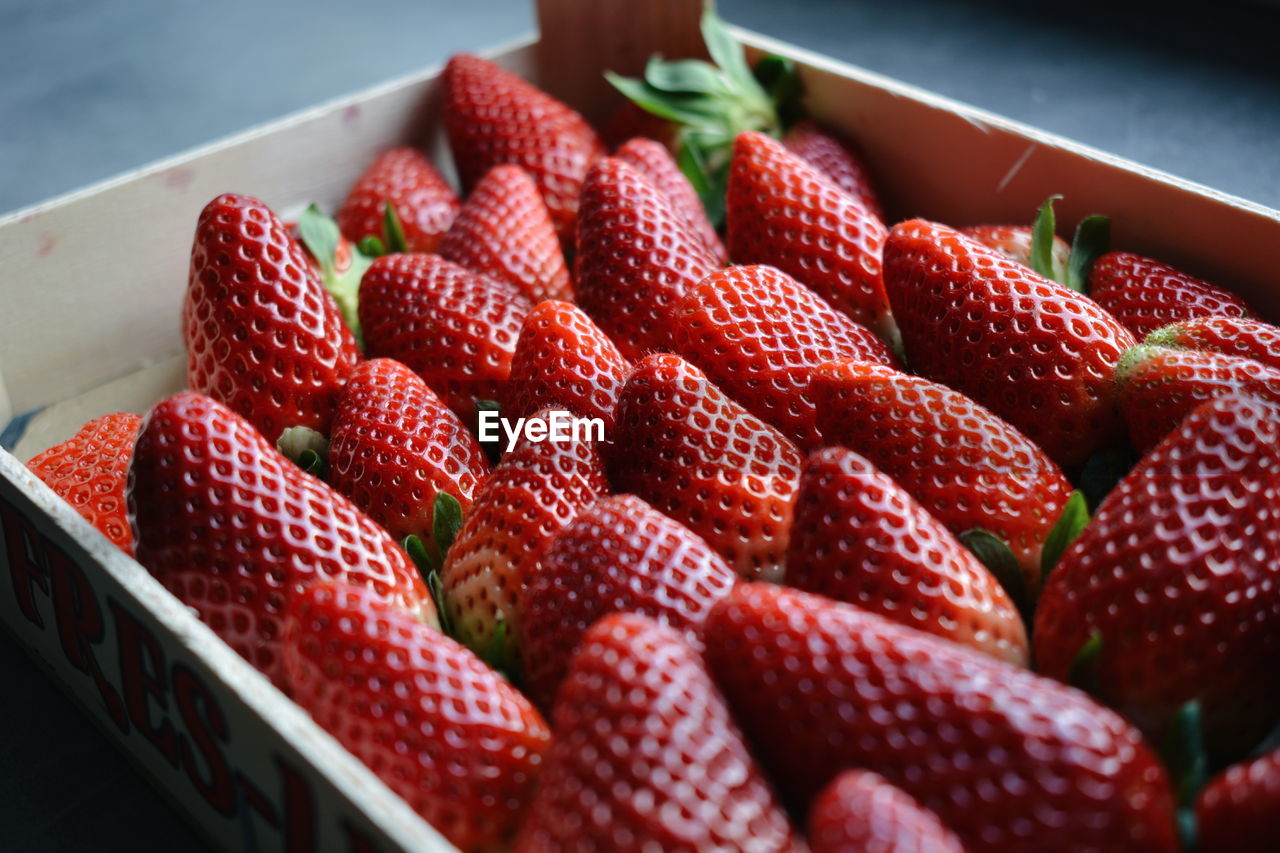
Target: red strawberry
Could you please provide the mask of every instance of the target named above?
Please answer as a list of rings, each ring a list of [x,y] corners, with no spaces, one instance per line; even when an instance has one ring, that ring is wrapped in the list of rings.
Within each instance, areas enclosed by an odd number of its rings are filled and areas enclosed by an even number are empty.
[[[604,465],[590,441],[523,441],[504,455],[477,496],[446,558],[440,574],[446,605],[455,635],[470,647],[484,653],[497,652],[505,669],[514,663],[523,639],[518,608],[520,595],[537,569],[544,550],[563,526],[571,522],[579,512],[609,491]],[[501,648],[496,648],[499,622],[507,625]],[[550,410],[543,410],[533,416],[547,418]]]
[[[444,492],[456,498],[465,512],[490,469],[485,453],[464,424],[414,372],[391,359],[374,359],[362,363],[353,374],[339,399],[328,452],[329,482],[398,540],[413,534],[432,545],[433,509],[437,494]]]
[[[994,853],[1075,851],[1172,852],[1176,850],[1171,789],[1162,768],[1133,727],[1080,692],[960,646],[896,624],[852,606],[772,585],[742,584],[714,607],[704,626],[707,665],[767,771],[797,805],[803,805],[843,770],[858,766],[879,773],[934,813],[971,849]]]
[[[382,153],[356,182],[335,217],[341,231],[348,240],[357,243],[368,237],[377,237],[388,247],[390,235],[385,234],[385,207],[390,204],[397,217],[405,238],[405,250],[412,252],[434,252],[459,211],[459,203],[456,194],[422,153],[410,147],[397,147]]]
[[[712,604],[729,592],[736,580],[733,570],[698,536],[632,495],[604,498],[582,511],[555,536],[521,599],[524,675],[528,694],[542,706],[548,708],[585,631],[600,618],[612,612],[637,612],[676,629],[693,648],[702,648],[698,636],[701,624]]]
[[[689,230],[666,196],[638,171],[617,158],[605,158],[592,169],[582,189],[575,267],[576,301],[628,358],[639,358],[650,351],[668,348],[673,328],[671,315],[678,298],[721,264]]]
[[[1227,397],[1202,404],[1105,498],[1091,522],[1067,550],[1045,586],[1035,618],[1034,647],[1038,669],[1050,676],[1066,680],[1081,649],[1097,634],[1102,645],[1087,679],[1097,685],[1096,694],[1135,722],[1153,738],[1160,738],[1179,706],[1194,698],[1201,702],[1209,747],[1228,756],[1255,743],[1280,715],[1280,598],[1274,593],[1280,586],[1280,409],[1247,398]]]
[[[461,645],[369,592],[341,584],[315,584],[289,602],[283,642],[285,675],[292,697],[348,750],[366,764],[414,809],[462,851],[488,851],[502,844],[516,828],[551,740],[543,717],[514,688]]]
[[[460,53],[450,59],[443,73],[444,96],[443,115],[451,150],[465,189],[471,187],[494,166],[507,163],[523,167],[538,185],[562,240],[572,241],[580,187],[591,164],[605,153],[602,143],[585,119],[571,108],[510,72],[486,60]]]
[[[1199,793],[1195,808],[1197,827],[1197,849],[1210,853],[1273,853],[1280,840],[1280,748],[1243,763],[1233,766],[1216,777]]]
[[[239,653],[281,686],[280,646],[285,608],[301,591],[318,581],[333,580],[358,585],[434,624],[437,615],[419,573],[388,534],[343,497],[284,458],[247,421],[212,399],[188,392],[171,397],[154,407],[144,420],[130,468],[127,495],[138,561]]]
[[[958,229],[961,233],[1025,266],[1032,267],[1031,253],[1033,238],[1033,229],[1027,226],[1007,225],[978,225]],[[1071,247],[1066,241],[1054,235],[1052,253],[1054,268],[1065,269],[1069,262]]]
[[[808,392],[811,372],[820,364],[843,356],[891,365],[895,357],[878,337],[835,310],[803,285],[771,266],[735,266],[712,274],[688,291],[673,311],[676,325],[674,349],[705,372],[722,390],[805,449],[819,446],[822,442],[814,423],[814,407]]]
[[[788,439],[729,398],[696,368],[674,355],[653,355],[640,362],[631,372],[620,395],[610,460],[611,481],[617,491],[634,493],[704,538],[742,576],[769,580],[781,579],[793,499],[804,457]]]
[[[578,307],[564,302],[545,301],[534,307],[524,321],[511,362],[509,403],[507,409],[508,417],[527,417],[542,408],[550,406],[567,410],[581,417],[603,419],[606,439],[612,434],[616,400],[630,365],[613,344]]]
[[[844,192],[861,202],[864,207],[878,218],[884,220],[884,212],[873,185],[869,171],[859,155],[848,145],[822,129],[813,121],[805,120],[797,123],[788,131],[782,140],[787,149],[807,162],[830,180]]]
[[[248,419],[265,437],[274,442],[288,426],[305,426],[326,433],[337,394],[359,358],[356,343],[304,250],[265,204],[247,196],[224,194],[211,201],[203,210],[197,224],[183,314],[183,329],[187,355],[187,381],[192,390],[212,396]]]
[[[1027,634],[1015,606],[996,579],[952,534],[887,476],[853,451],[832,447],[811,454],[800,480],[786,561],[788,585],[850,603],[903,624],[969,646],[1015,665],[1027,665]]]
[[[697,653],[679,632],[632,613],[607,616],[586,633],[559,695],[553,719],[555,737],[526,818],[513,849],[516,853],[557,853],[561,851],[606,851],[624,853],[647,851],[800,851],[804,849],[747,748],[723,700],[709,678]]]
[[[1114,251],[1101,256],[1093,266],[1089,275],[1089,293],[1093,299],[1139,337],[1143,336],[1167,324],[1204,316],[1221,315],[1243,317],[1253,316],[1254,312],[1243,300],[1231,293],[1152,259],[1131,253]]]
[[[940,822],[936,815],[920,806],[912,797],[877,774],[863,770],[849,770],[839,775],[815,800],[810,810],[808,837],[813,853],[853,853],[860,850],[869,853],[965,853],[958,838]]]
[[[374,262],[361,281],[359,312],[369,355],[396,359],[415,371],[469,424],[475,422],[476,400],[502,400],[518,330],[532,306],[515,286],[466,270],[435,255],[387,255]]]
[[[1145,343],[1161,346],[1210,351],[1252,359],[1274,369],[1280,369],[1280,327],[1246,318],[1214,316],[1197,318],[1161,328],[1147,336]]]
[[[817,407],[817,426],[828,443],[844,445],[867,457],[956,535],[984,528],[1008,545],[1021,567],[1026,590],[1033,594],[1040,586],[1042,547],[1071,494],[1071,486],[1055,464],[1033,443],[1005,421],[963,395],[938,384],[882,366],[847,359],[822,366],[814,372],[810,393]]]
[[[1135,446],[1142,451],[1150,449],[1179,424],[1198,404],[1213,398],[1235,393],[1251,395],[1280,404],[1280,368],[1271,368],[1250,359],[1210,352],[1180,350],[1144,345],[1134,348],[1125,354],[1117,367],[1116,376],[1120,397],[1120,405]]]
[[[1129,332],[1086,297],[1052,281],[945,226],[919,219],[895,225],[885,246],[885,282],[911,366],[916,372],[960,391],[1012,423],[1065,468],[1076,469],[1098,449],[1116,442],[1122,432],[1113,380],[1114,365],[1134,340]]]
[[[97,418],[84,424],[73,437],[38,454],[27,462],[27,468],[124,552],[130,555],[133,551],[132,534],[126,512],[125,491],[127,473],[141,419],[135,414],[117,413]]]
[[[652,139],[632,138],[617,149],[614,156],[630,165],[642,174],[666,196],[673,209],[683,220],[688,231],[702,242],[708,253],[722,266],[727,260],[727,252],[717,232],[707,217],[701,200],[692,185],[682,172],[666,147]]]
[[[478,183],[440,244],[439,253],[448,260],[495,279],[504,280],[517,287],[533,302],[545,299],[572,299],[569,273],[550,215],[536,185],[521,168],[509,164],[493,167]]]
[[[733,147],[726,202],[727,239],[731,258],[737,263],[756,263],[773,265],[805,285],[852,319],[873,329],[888,340],[895,334],[881,272],[881,254],[887,231],[877,216],[782,144],[760,133],[746,132],[738,135]]]

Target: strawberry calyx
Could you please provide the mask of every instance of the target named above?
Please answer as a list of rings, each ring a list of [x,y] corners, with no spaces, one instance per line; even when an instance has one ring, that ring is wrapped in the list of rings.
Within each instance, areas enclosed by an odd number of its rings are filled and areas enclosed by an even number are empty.
[[[1143,342],[1126,350],[1117,361],[1115,367],[1115,377],[1117,382],[1122,384],[1131,378],[1147,361],[1168,350],[1168,347]]]
[[[1210,778],[1209,759],[1205,746],[1200,701],[1192,699],[1179,708],[1160,746],[1160,752],[1173,783],[1178,808],[1177,815],[1178,831],[1185,850],[1194,850],[1197,835],[1195,805],[1197,797]]]
[[[411,534],[402,540],[401,545],[422,575],[437,611],[442,632],[451,637],[457,638],[452,618],[452,612],[446,605],[440,574],[448,551],[462,525],[463,513],[461,505],[457,498],[446,492],[441,491],[436,494],[432,507],[431,548],[417,535]]]
[[[991,573],[1004,589],[1027,625],[1031,624],[1034,602],[1029,594],[1023,573],[1014,554],[1005,541],[995,534],[982,528],[974,528],[958,534],[959,541],[968,548]]]
[[[323,480],[327,471],[328,440],[322,433],[308,427],[294,426],[285,429],[276,441],[277,450],[305,472]]]
[[[1063,553],[1090,521],[1090,510],[1085,495],[1078,489],[1071,493],[1057,521],[1047,536],[1042,549],[1041,562],[1042,583],[1046,580]]]
[[[1183,323],[1173,323],[1157,329],[1148,333],[1142,341],[1142,345],[1166,348],[1185,348],[1181,342],[1181,336],[1183,332]]]
[[[320,266],[323,284],[336,303],[344,320],[363,352],[364,346],[358,311],[358,298],[360,282],[365,272],[378,254],[367,252],[364,241],[357,247],[341,253],[350,257],[339,257],[343,245],[340,231],[335,221],[323,213],[314,203],[303,212],[298,221],[298,233],[306,249]]]
[[[1044,277],[1062,284],[1078,292],[1085,292],[1089,273],[1097,259],[1109,250],[1110,236],[1109,217],[1097,214],[1087,216],[1078,223],[1073,238],[1069,258],[1065,265],[1055,259],[1053,248],[1056,231],[1056,220],[1053,204],[1062,197],[1059,193],[1049,197],[1040,207],[1033,225],[1030,257],[1033,270]]]
[[[1066,683],[1097,698],[1101,689],[1099,670],[1103,648],[1103,639],[1101,633],[1094,630],[1076,653],[1068,669]]]

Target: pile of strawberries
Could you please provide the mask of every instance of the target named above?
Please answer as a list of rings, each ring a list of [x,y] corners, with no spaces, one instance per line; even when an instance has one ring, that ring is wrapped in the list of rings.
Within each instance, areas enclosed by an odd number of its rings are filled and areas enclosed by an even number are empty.
[[[615,83],[652,114],[626,106],[609,126],[649,132],[610,149],[578,113],[486,60],[456,55],[443,73],[443,115],[465,201],[415,149],[393,149],[370,165],[332,221],[313,208],[288,226],[258,199],[228,193],[208,203],[197,223],[183,318],[190,386],[146,414],[103,417],[29,465],[462,850],[531,850],[1169,851],[1194,838],[1203,852],[1280,850],[1280,754],[1266,739],[1280,719],[1280,333],[1232,294],[1146,257],[1102,250],[1106,222],[1083,222],[1072,247],[1055,237],[1050,203],[1032,227],[886,223],[866,170],[849,147],[806,120],[784,129],[779,111],[720,108],[725,100],[771,105],[775,86],[753,74],[714,17],[704,24],[713,63],[654,61],[642,79]],[[506,452],[476,440],[478,416],[495,408],[509,421],[561,409],[605,423],[605,441],[521,441]]]

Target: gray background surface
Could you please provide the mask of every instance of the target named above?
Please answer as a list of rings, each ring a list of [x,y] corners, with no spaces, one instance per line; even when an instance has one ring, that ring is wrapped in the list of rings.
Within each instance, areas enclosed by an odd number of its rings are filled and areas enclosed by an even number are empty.
[[[532,30],[533,16],[528,0],[414,1],[254,0],[124,0],[96,2],[0,0],[0,212],[15,209],[315,103],[442,60],[451,52],[492,45]],[[1238,3],[1184,9],[1176,4],[1076,2],[1070,5],[930,0],[876,2],[720,0],[721,13],[731,21],[1015,118],[1264,204],[1280,207],[1280,8]],[[199,839],[7,638],[0,638],[0,816],[7,850],[166,851],[200,849]]]

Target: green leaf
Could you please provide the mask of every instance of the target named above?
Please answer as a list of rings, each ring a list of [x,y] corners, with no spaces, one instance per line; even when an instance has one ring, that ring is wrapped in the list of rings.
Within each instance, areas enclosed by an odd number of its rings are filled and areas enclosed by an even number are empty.
[[[757,91],[763,98],[763,92],[752,75],[746,61],[743,47],[731,35],[725,23],[715,12],[712,4],[708,3],[704,9],[700,25],[704,42],[713,62],[729,76],[745,92]]]
[[[357,249],[352,250],[349,267],[342,271],[338,271],[336,255],[341,241],[341,235],[336,223],[312,203],[299,219],[298,226],[303,242],[320,265],[322,281],[339,308],[344,321],[363,350],[363,343],[358,311],[358,297],[360,281],[376,255],[365,253]]]
[[[499,616],[488,646],[480,656],[493,669],[502,671],[507,667],[508,645],[508,622]]]
[[[1085,642],[1077,652],[1068,670],[1067,684],[1097,697],[1100,692],[1099,670],[1103,645],[1102,635],[1097,631],[1093,631]]]
[[[389,253],[403,253],[408,251],[405,235],[399,218],[393,206],[388,202],[384,202],[384,229],[385,243]]]
[[[341,235],[337,224],[313,203],[307,207],[298,220],[298,230],[302,241],[310,253],[320,265],[325,276],[332,276],[335,266],[335,258]]]
[[[437,493],[433,504],[432,517],[432,534],[439,561],[438,565],[443,565],[445,557],[457,534],[462,525],[463,515],[460,502],[451,494],[442,491]]]
[[[387,254],[385,247],[381,239],[375,236],[370,235],[362,239],[357,245],[358,250],[364,255],[371,258],[376,258]]]
[[[429,552],[419,536],[410,534],[401,541],[401,545],[426,580],[428,574],[436,570],[438,566],[435,555]]]
[[[657,54],[649,59],[644,72],[644,80],[651,88],[670,93],[690,93],[708,95],[723,95],[730,94],[732,90],[731,85],[722,72],[714,66],[702,60],[688,60],[664,61]]]
[[[1199,700],[1190,700],[1178,709],[1164,739],[1161,751],[1173,782],[1179,803],[1185,807],[1193,804],[1196,796],[1207,780],[1209,764],[1204,742],[1201,706]]]
[[[979,528],[974,528],[960,534],[958,538],[988,569],[1004,589],[1025,620],[1029,620],[1031,615],[1031,604],[1022,570],[1010,548],[1001,538],[986,530]]]
[[[1053,206],[1055,201],[1061,199],[1062,195],[1054,195],[1045,200],[1039,210],[1033,226],[1030,258],[1032,268],[1041,275],[1055,281],[1060,280],[1061,272],[1055,267],[1053,250],[1056,233],[1056,224]]]
[[[327,468],[324,457],[309,449],[304,451],[299,459],[297,464],[304,472],[321,479],[325,476]]]
[[[1078,490],[1070,495],[1057,521],[1046,538],[1042,549],[1041,570],[1042,576],[1041,581],[1042,585],[1056,565],[1064,551],[1086,526],[1090,520],[1089,508],[1084,494]]]
[[[764,90],[778,113],[784,130],[803,117],[803,110],[800,104],[803,89],[795,63],[789,59],[771,54],[763,57],[756,63],[753,74]]]
[[[693,140],[683,135],[676,156],[676,160],[682,172],[690,181],[700,198],[707,216],[713,227],[720,228],[723,224],[725,213],[725,198],[727,186],[727,168],[715,170],[709,165],[703,153],[703,149]]]
[[[1107,495],[1128,473],[1138,461],[1139,457],[1132,447],[1127,446],[1106,448],[1097,452],[1086,461],[1077,480],[1077,487],[1084,495],[1090,510],[1095,512]]]
[[[278,451],[305,471],[323,477],[324,461],[327,457],[329,442],[323,434],[309,427],[295,426],[284,429],[275,444]],[[318,465],[319,474],[313,470]]]
[[[732,102],[724,98],[714,98],[700,94],[672,93],[660,91],[640,80],[620,76],[606,71],[605,77],[616,89],[638,106],[653,114],[682,125],[703,127],[723,125],[732,117]]]
[[[456,639],[456,634],[438,570],[433,570],[426,576],[426,583],[429,593],[436,608],[441,632]]]
[[[1098,258],[1109,250],[1110,238],[1110,225],[1108,217],[1096,214],[1087,217],[1078,224],[1074,235],[1064,283],[1072,289],[1082,293],[1086,291],[1089,273]]]

